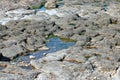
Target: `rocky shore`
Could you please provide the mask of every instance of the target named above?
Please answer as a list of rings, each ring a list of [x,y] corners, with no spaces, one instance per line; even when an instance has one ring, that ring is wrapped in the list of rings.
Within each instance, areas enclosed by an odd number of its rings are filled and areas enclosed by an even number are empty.
[[[0,60],[0,80],[120,80],[120,24],[120,1],[118,0],[62,0],[6,0],[1,0],[0,3]],[[30,64],[24,61],[15,62],[16,58],[20,56],[28,55],[30,52],[34,52],[42,50],[47,49],[45,44],[47,39],[51,35],[58,36],[64,38],[68,38],[76,41],[75,45],[68,48],[69,49],[64,49],[56,52],[45,54],[45,56],[39,59],[31,59],[35,56],[29,58],[31,58]],[[40,10],[37,8],[42,6],[46,6],[46,10]],[[62,6],[58,6],[59,3],[65,4]]]

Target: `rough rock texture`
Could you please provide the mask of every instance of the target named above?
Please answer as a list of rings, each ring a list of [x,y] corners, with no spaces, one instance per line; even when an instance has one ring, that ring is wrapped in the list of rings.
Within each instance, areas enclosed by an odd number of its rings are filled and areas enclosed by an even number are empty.
[[[44,21],[40,20],[42,21],[38,20],[40,21],[27,20],[23,20],[21,21],[11,21],[6,24],[7,25],[2,27],[4,28],[1,27],[1,29],[4,29],[0,32],[5,36],[2,36],[0,40],[2,41],[2,43],[3,47],[0,50],[0,52],[2,52],[4,56],[11,58],[13,58],[19,55],[26,53],[26,52],[35,51],[42,47],[43,45],[44,47],[45,39],[48,35],[52,34],[52,32],[57,31],[53,29],[55,28],[55,29],[59,26],[54,25],[54,23],[52,22]]]
[[[48,10],[44,11],[24,10],[19,9],[19,10],[9,12],[9,11],[6,13],[7,17],[1,17],[0,21],[0,25],[1,23],[5,22],[4,25],[1,25],[0,26],[0,52],[2,52],[3,56],[10,57],[12,58],[17,57],[18,53],[20,55],[26,54],[32,51],[37,51],[45,46],[45,42],[47,37],[54,34],[55,35],[76,40],[76,44],[74,46],[70,47],[67,49],[59,51],[52,53],[45,54],[42,58],[35,60],[31,59],[30,63],[28,63],[22,60],[18,62],[16,60],[20,58],[14,59],[13,60],[9,62],[5,62],[1,61],[0,64],[0,79],[3,80],[59,80],[120,80],[120,24],[120,8],[119,10],[120,3],[116,1],[113,1],[107,0],[104,2],[108,5],[102,5],[101,0],[64,0],[65,2],[65,6],[55,9]],[[14,19],[16,17],[20,19],[14,20]],[[70,6],[66,4],[70,2]],[[88,4],[88,3],[92,3],[93,4]]]

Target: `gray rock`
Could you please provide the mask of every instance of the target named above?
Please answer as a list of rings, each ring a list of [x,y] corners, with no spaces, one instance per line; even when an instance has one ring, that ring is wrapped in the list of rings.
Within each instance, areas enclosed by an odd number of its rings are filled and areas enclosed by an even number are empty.
[[[65,65],[60,62],[56,61],[52,61],[52,62],[47,63],[43,66],[42,71],[44,71],[46,73],[51,73],[52,74],[54,79],[59,80],[72,80],[73,79],[73,75],[68,68],[64,66]]]
[[[12,50],[13,49],[5,48],[0,51],[4,54],[2,55],[6,57],[13,58],[15,57],[19,54],[17,52]]]
[[[12,59],[23,53],[24,51],[20,46],[14,45],[8,48],[5,48],[1,49],[1,51],[3,54],[3,56],[7,57]]]
[[[10,79],[18,80],[34,80],[35,78],[39,73],[39,72],[34,70],[33,72],[33,70],[25,69],[21,68],[21,66],[17,66],[12,64],[12,65],[9,63],[5,65],[6,67],[1,71],[0,76],[1,77],[0,80],[4,79],[7,80],[12,80]],[[4,62],[4,64],[5,64],[5,63]],[[24,64],[24,66],[25,66],[25,65]]]
[[[63,59],[66,61],[70,62],[83,63],[86,61],[86,58],[83,56],[75,54],[73,55],[70,54],[68,55]]]
[[[41,68],[45,62],[46,61],[44,61],[41,59],[37,60],[31,60],[30,63],[35,69],[41,69]]]
[[[32,60],[31,59],[30,64],[37,69],[41,69],[41,68],[46,62],[57,61],[63,61],[65,57],[67,54],[68,53],[64,53],[67,51],[63,50],[61,51],[59,51],[54,53],[50,53],[48,54],[44,57],[40,59],[36,60]]]
[[[67,54],[68,53],[65,53],[61,51],[59,52],[47,54],[45,57],[42,58],[43,60],[48,62],[49,61],[62,61],[65,57]]]

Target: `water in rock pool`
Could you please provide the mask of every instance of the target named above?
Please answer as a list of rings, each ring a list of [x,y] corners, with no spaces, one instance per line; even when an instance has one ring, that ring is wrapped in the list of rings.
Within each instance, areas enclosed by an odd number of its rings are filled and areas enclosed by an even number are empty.
[[[17,59],[18,63],[20,61],[24,61],[29,62],[30,61],[29,56],[31,55],[36,57],[34,58],[36,59],[40,59],[38,58],[44,57],[42,56],[46,53],[49,54],[47,53],[52,53],[60,50],[69,48],[71,46],[75,45],[75,42],[74,41],[70,42],[69,40],[69,42],[65,42],[60,39],[59,37],[54,37],[56,38],[51,38],[50,37],[49,42],[46,43],[46,46],[50,49],[48,50],[44,50],[32,53],[30,53],[30,55],[26,56],[22,56],[18,58]]]

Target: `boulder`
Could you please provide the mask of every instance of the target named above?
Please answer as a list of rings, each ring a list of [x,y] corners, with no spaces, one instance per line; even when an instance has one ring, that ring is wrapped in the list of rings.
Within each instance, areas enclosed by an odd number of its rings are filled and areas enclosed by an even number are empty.
[[[24,51],[22,48],[22,47],[16,45],[12,45],[11,47],[1,49],[1,51],[3,54],[3,56],[7,57],[12,59],[25,52]]]

